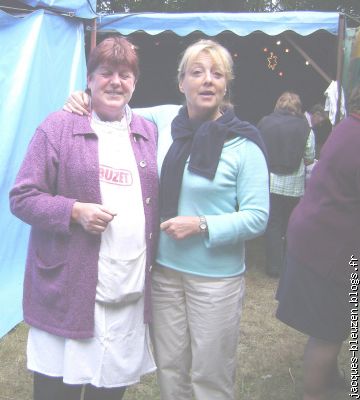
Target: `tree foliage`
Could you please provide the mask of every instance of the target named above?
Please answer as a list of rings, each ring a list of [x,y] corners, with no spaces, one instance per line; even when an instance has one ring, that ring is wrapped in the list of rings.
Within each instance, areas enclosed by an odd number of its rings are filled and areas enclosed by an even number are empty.
[[[360,0],[259,0],[229,0],[225,1],[221,0],[98,0],[98,12],[110,13],[131,12],[260,12],[283,11],[301,10],[334,11],[342,12],[360,18]]]

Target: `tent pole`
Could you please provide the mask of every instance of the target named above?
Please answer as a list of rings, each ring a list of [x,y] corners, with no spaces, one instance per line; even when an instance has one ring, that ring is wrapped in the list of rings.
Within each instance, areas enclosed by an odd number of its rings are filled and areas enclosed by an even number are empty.
[[[320,75],[330,84],[332,80],[326,73],[326,72],[322,70],[318,64],[297,44],[287,33],[283,34],[286,40],[304,57]]]
[[[90,47],[90,51],[91,51],[96,47],[97,35],[97,25],[96,18],[92,20],[91,32]]]
[[[337,100],[337,105],[335,122],[336,124],[340,121],[341,111],[342,89],[342,80],[344,61],[344,52],[345,30],[345,15],[340,13],[339,17],[338,28],[338,38],[337,61],[337,74],[336,72],[337,90],[338,97]]]

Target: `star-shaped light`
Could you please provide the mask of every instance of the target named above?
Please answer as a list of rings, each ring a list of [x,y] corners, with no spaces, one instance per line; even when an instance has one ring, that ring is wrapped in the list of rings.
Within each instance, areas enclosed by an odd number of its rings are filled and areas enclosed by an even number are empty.
[[[270,52],[270,56],[267,58],[268,64],[268,68],[274,70],[277,65],[278,62],[277,61],[278,57],[272,52]]]

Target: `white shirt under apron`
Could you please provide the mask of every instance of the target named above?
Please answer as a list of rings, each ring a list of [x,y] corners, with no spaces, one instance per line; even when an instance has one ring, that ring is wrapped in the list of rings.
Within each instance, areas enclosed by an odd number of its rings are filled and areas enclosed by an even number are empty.
[[[91,125],[99,139],[100,185],[103,205],[117,214],[102,235],[99,259],[99,270],[95,310],[95,332],[93,338],[77,340],[64,338],[48,333],[30,326],[27,350],[27,365],[29,369],[50,376],[62,376],[65,383],[72,384],[91,384],[98,387],[112,387],[127,386],[138,382],[141,376],[156,369],[150,346],[148,326],[143,322],[146,243],[145,238],[145,221],[140,182],[136,162],[130,141],[128,125],[132,112],[127,108],[127,118],[123,118],[121,122],[106,123],[101,121],[93,114]]]

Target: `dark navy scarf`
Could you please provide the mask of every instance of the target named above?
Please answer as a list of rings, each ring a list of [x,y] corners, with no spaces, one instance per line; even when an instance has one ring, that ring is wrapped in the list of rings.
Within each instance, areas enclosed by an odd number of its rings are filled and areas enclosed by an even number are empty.
[[[240,136],[251,140],[258,145],[266,157],[266,150],[259,132],[254,126],[247,122],[239,120],[234,113],[232,109],[227,109],[221,117],[214,121],[207,121],[200,123],[195,123],[189,119],[186,107],[182,107],[172,123],[171,130],[173,141],[163,161],[160,178],[160,214],[163,221],[178,215],[178,203],[185,165],[187,160],[190,156],[188,167],[189,171],[210,180],[214,179],[224,144],[226,140]]]

